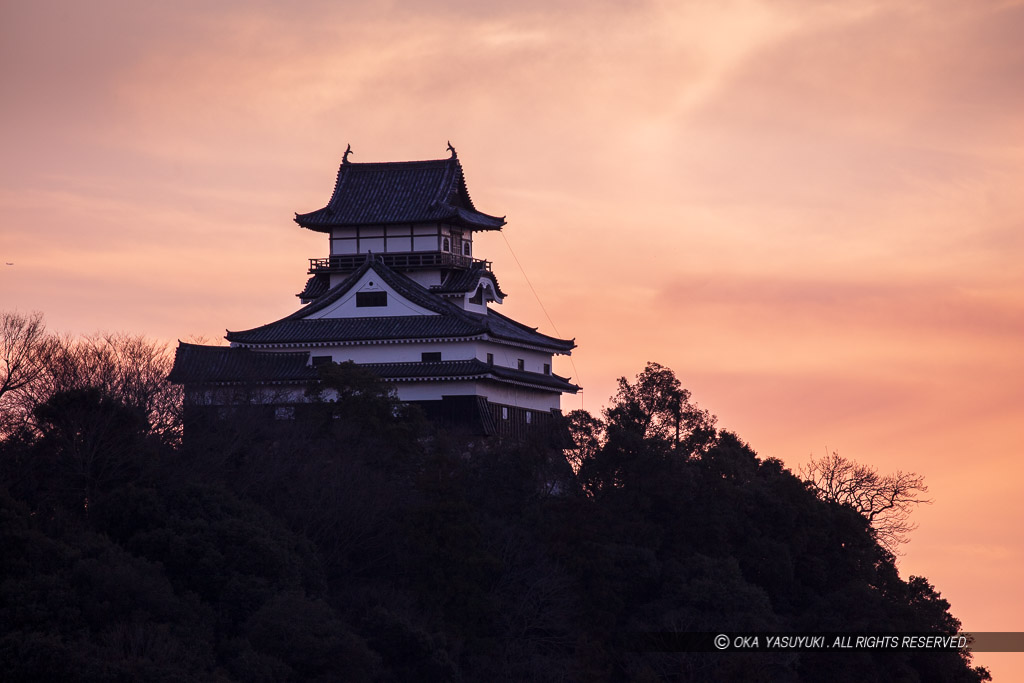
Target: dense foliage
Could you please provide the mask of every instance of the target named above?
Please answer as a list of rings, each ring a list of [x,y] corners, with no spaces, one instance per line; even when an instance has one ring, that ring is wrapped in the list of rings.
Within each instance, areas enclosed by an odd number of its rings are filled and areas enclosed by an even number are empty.
[[[761,459],[737,435],[716,429],[714,417],[694,406],[670,370],[652,364],[632,383],[623,379],[610,407],[600,418],[576,412],[565,421],[574,447],[548,434],[529,444],[487,442],[436,429],[365,377],[339,366],[330,369],[323,382],[339,398],[308,419],[273,423],[246,420],[244,413],[175,444],[141,407],[109,387],[57,388],[0,441],[0,671],[5,681],[67,680],[124,681],[532,680],[974,681],[988,678],[961,654],[888,652],[763,654],[638,652],[622,639],[627,633],[764,629],[774,631],[958,631],[947,604],[924,578],[900,579],[891,555],[877,543],[866,519],[848,506],[822,501],[775,459]]]

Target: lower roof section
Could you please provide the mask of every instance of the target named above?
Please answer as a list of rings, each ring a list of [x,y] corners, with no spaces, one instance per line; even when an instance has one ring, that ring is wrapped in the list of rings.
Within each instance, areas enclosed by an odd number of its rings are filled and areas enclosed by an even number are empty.
[[[255,351],[245,348],[201,345],[179,342],[173,367],[167,379],[177,384],[232,383],[283,383],[314,381],[318,378],[317,370],[309,365],[309,352],[270,353]]]
[[[575,341],[552,337],[491,310],[484,314],[465,311],[436,292],[430,291],[417,282],[378,261],[367,260],[362,266],[342,282],[315,297],[314,301],[283,319],[253,329],[227,332],[228,341],[245,346],[361,343],[371,341],[400,341],[422,339],[453,339],[484,336],[503,343],[544,350],[552,353],[569,354],[575,346]],[[375,316],[361,317],[310,316],[321,314],[345,296],[371,269],[398,296],[412,305],[429,311],[430,315]],[[300,298],[322,289],[323,285],[312,278]],[[477,283],[483,275],[476,273]]]
[[[317,381],[318,370],[310,365],[309,352],[284,352],[258,351],[242,347],[224,347],[199,345],[179,342],[169,380],[179,384],[292,383]],[[477,359],[443,361],[360,364],[384,380],[395,382],[480,381],[520,385],[544,391],[576,393],[581,388],[563,377],[488,364]]]
[[[581,388],[558,375],[548,375],[489,364],[476,359],[426,362],[361,364],[360,367],[367,368],[383,379],[395,381],[475,380],[490,380],[520,384],[561,392],[576,393]]]

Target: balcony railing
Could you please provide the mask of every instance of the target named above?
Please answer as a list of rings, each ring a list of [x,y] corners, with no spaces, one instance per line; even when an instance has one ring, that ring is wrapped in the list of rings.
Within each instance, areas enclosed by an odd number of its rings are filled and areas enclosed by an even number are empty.
[[[309,274],[328,272],[344,272],[356,270],[370,257],[394,269],[403,270],[442,268],[469,268],[475,265],[480,266],[489,271],[491,270],[491,262],[470,257],[442,252],[401,252],[393,253],[357,254],[335,255],[325,258],[310,258]]]

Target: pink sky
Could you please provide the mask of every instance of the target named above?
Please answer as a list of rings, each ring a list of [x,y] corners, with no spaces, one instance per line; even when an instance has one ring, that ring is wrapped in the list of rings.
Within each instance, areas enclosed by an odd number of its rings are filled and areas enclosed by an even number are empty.
[[[508,298],[502,311],[549,332],[577,338],[578,352],[555,367],[586,387],[563,405],[599,411],[620,375],[634,376],[649,359],[672,367],[699,402],[762,454],[796,465],[830,450],[888,471],[924,473],[935,502],[915,513],[920,525],[900,562],[903,575],[924,574],[938,587],[968,630],[1024,630],[1022,452],[1024,445],[1024,77],[1024,6],[1018,2],[811,2],[803,0],[684,2],[350,3],[192,2],[46,1],[0,5],[0,244],[0,309],[42,310],[53,330],[125,330],[168,340],[263,325],[295,310],[308,258],[327,255],[327,239],[296,227],[290,217],[325,205],[346,143],[357,161],[442,158],[449,138],[458,149],[478,208],[509,217],[506,234],[555,325],[548,322],[500,235],[482,236],[476,254],[492,259]],[[998,679],[1024,675],[1023,655],[979,654]]]

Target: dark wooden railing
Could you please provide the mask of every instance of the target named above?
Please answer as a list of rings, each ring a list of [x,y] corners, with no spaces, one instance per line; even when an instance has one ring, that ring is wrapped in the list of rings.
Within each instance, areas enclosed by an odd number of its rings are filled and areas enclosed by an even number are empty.
[[[455,267],[460,268],[468,268],[474,265],[479,265],[490,272],[491,262],[460,255],[441,252],[401,252],[397,253],[359,254],[334,255],[326,258],[310,258],[309,273],[352,271],[360,267],[370,256],[392,268],[403,270]]]

